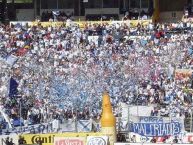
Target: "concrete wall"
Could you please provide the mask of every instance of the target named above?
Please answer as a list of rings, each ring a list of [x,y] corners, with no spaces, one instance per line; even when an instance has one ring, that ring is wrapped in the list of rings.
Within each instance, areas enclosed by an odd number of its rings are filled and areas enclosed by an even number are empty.
[[[182,20],[183,15],[183,11],[172,11],[166,12],[168,11],[164,12],[161,12],[160,15],[160,21],[163,22],[174,22]]]
[[[129,110],[129,114],[133,116],[151,116],[151,111],[152,111],[154,107],[152,106],[130,106],[128,112]]]
[[[90,8],[92,9],[87,8],[86,10],[85,8],[85,15],[90,14],[119,14],[119,8],[102,8],[104,9],[96,8]]]
[[[34,21],[35,19],[35,13],[34,9],[17,9],[16,12],[17,20],[20,21]],[[74,9],[58,9],[59,11],[63,11],[67,13],[68,15],[68,13],[70,14],[74,12]],[[40,12],[40,16],[45,10],[45,12],[48,11],[50,11],[48,12],[55,10],[53,9],[41,9]]]
[[[57,12],[58,11],[62,11],[66,13],[74,13],[74,9],[57,9]],[[49,11],[48,12],[56,10],[56,9],[42,9],[40,11],[40,16],[42,13],[43,12]]]
[[[79,21],[85,21],[85,16],[74,16],[74,20],[77,21],[81,20]]]
[[[188,0],[159,0],[160,11],[162,12],[171,11],[183,11],[184,10],[184,6],[188,3]]]
[[[16,12],[17,20],[20,21],[33,21],[34,19],[34,9],[17,9]]]

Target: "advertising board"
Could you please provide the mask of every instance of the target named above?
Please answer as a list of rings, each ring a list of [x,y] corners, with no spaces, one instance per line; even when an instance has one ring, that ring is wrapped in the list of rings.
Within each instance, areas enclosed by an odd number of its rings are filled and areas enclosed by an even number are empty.
[[[88,136],[87,139],[87,144],[85,145],[108,145],[108,137],[106,136]]]
[[[54,145],[84,145],[85,143],[85,138],[81,137],[55,137],[54,140]]]
[[[54,143],[54,139],[57,138],[72,138],[72,139],[76,138],[80,138],[82,141],[83,139],[85,144],[86,142],[86,140],[88,136],[103,136],[103,134],[101,133],[57,133],[53,134],[25,134],[21,136],[26,140],[27,144],[35,144],[39,142],[40,140],[42,143],[42,145],[53,145]]]

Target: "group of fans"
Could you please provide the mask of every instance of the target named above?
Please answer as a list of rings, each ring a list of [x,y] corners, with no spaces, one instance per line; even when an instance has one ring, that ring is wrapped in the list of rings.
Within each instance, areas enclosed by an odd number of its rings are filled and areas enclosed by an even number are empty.
[[[49,122],[56,118],[62,121],[69,118],[86,119],[99,119],[101,112],[101,97],[104,90],[108,90],[110,95],[115,115],[118,116],[118,107],[121,102],[131,105],[154,105],[155,107],[151,114],[153,116],[164,116],[185,117],[190,115],[192,107],[192,87],[193,89],[192,75],[176,76],[175,74],[176,70],[190,70],[189,74],[193,68],[193,39],[192,34],[193,22],[186,22],[156,24],[150,23],[146,25],[139,24],[133,28],[128,22],[103,23],[93,24],[87,23],[83,28],[76,25],[72,22],[65,26],[53,27],[44,27],[40,25],[35,26],[21,25],[12,25],[8,26],[0,25],[0,87],[1,127],[4,128],[7,126],[5,122],[5,114],[13,126],[27,125],[40,123]]]

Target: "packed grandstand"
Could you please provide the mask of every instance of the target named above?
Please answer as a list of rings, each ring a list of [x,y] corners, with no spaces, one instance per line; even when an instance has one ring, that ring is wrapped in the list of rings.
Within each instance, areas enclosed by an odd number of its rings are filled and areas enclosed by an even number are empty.
[[[129,141],[136,142],[135,136],[140,136],[140,142],[144,139],[148,142],[188,143],[192,141],[184,137],[192,131],[192,111],[193,77],[193,39],[192,35],[193,23],[190,21],[182,21],[175,23],[157,23],[155,24],[150,21],[143,23],[139,20],[136,26],[131,25],[130,21],[92,22],[85,22],[83,26],[67,19],[67,22],[56,25],[50,25],[55,22],[47,22],[50,24],[45,27],[42,22],[34,24],[18,22],[0,26],[0,110],[1,114],[0,125],[0,132],[2,136],[7,135],[37,133],[56,133],[84,131],[85,132],[100,131],[100,125],[99,121],[102,113],[102,94],[104,90],[108,91],[110,96],[114,114],[117,119],[117,131],[127,135]],[[154,129],[156,124],[160,125],[159,129]],[[127,111],[125,116],[124,108]],[[35,142],[28,142],[29,145]],[[168,128],[168,124],[172,126]],[[119,141],[127,139],[120,139]]]

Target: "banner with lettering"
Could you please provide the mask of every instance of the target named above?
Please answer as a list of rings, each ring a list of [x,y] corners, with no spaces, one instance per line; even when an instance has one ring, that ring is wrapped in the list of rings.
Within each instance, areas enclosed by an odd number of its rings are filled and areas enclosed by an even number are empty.
[[[140,117],[140,118],[139,122],[134,122],[130,123],[129,127],[131,132],[133,132],[143,136],[152,137],[157,136],[155,137],[170,136],[174,136],[178,135],[182,132],[184,127],[183,126],[183,121],[179,119],[174,119],[154,117]]]
[[[53,131],[52,127],[52,123],[42,123],[44,124],[39,124],[26,126],[16,127],[7,129],[3,129],[1,133],[1,135],[6,135],[17,134],[21,134],[36,133],[46,133],[51,132]]]
[[[54,140],[54,145],[84,145],[85,143],[85,138],[81,137],[73,137],[75,138],[71,137],[70,138],[68,137],[55,137]]]
[[[65,120],[61,123],[58,124],[57,127],[55,127],[56,125],[55,121],[49,123],[45,123],[33,125],[17,127],[7,129],[3,129],[1,133],[2,135],[17,134],[23,134],[34,133],[32,134],[39,133],[54,133],[71,132],[76,132],[76,123],[77,125],[77,131],[80,132],[91,132],[92,130],[92,120],[80,120],[76,122],[75,120],[71,119],[67,120]]]
[[[176,135],[180,134],[181,130],[181,127],[179,122],[172,122],[168,123],[132,123],[131,126],[131,131],[139,134],[143,136],[165,136]]]
[[[180,118],[174,118],[170,119],[169,117],[163,118],[165,117],[146,117],[130,116],[129,119],[130,121],[120,118],[117,118],[117,123],[116,127],[118,131],[125,132],[130,132],[138,134],[142,136],[149,137],[154,137],[175,136],[180,134],[184,132],[184,120]]]

